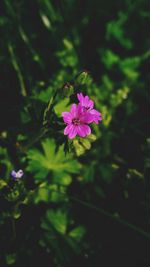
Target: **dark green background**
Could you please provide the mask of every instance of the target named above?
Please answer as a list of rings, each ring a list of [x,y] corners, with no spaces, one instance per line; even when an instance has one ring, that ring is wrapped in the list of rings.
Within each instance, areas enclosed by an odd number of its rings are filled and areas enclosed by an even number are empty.
[[[149,28],[150,20],[150,6],[149,1],[143,0],[132,1],[72,0],[61,1],[43,0],[19,1],[2,0],[0,6],[0,101],[0,203],[0,267],[10,266],[19,267],[48,266],[69,267],[76,266],[89,267],[110,266],[143,267],[150,266],[149,246],[150,234],[150,184],[149,180],[150,156],[149,108],[150,102],[149,86],[150,82],[149,68],[150,48]],[[73,93],[70,98],[72,102],[76,101],[76,93],[81,91],[90,96],[95,102],[96,108],[102,112],[103,120],[101,124],[92,128],[92,132],[97,139],[91,144],[78,139],[72,144],[67,142],[63,134],[64,125],[60,116],[65,107],[63,100],[68,98],[63,85],[68,82],[73,86]],[[48,132],[35,140],[42,127],[43,119],[43,114],[48,102],[58,90],[58,94],[54,103],[54,110],[48,113]],[[73,160],[68,151],[68,169],[62,169],[58,176],[59,163],[63,162],[65,155],[59,149],[60,144],[65,144],[65,151],[70,147],[74,152]],[[49,162],[56,159],[56,167],[43,167],[40,157],[42,150],[41,143],[44,142],[49,154],[48,158]],[[10,177],[11,169],[24,169],[25,175],[21,182],[15,184]],[[81,72],[89,77],[78,83],[78,78]],[[43,182],[46,187],[42,193],[39,188]],[[73,236],[69,233],[77,227],[79,227]],[[55,158],[55,148],[56,155],[60,155],[60,159]]]

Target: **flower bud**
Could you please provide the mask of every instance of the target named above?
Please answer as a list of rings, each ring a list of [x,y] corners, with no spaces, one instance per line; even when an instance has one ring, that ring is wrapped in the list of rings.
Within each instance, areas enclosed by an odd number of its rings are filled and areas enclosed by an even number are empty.
[[[63,94],[65,97],[69,97],[73,94],[74,90],[73,85],[72,85],[68,82],[66,83],[65,83],[62,89],[63,89]]]
[[[77,76],[76,81],[77,83],[83,85],[84,83],[85,85],[87,81],[89,77],[89,76],[87,71],[84,71],[82,72]]]

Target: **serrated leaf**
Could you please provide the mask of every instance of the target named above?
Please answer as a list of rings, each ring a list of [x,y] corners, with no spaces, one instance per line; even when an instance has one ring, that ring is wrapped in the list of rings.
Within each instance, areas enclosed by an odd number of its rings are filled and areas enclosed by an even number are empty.
[[[27,170],[34,173],[36,178],[39,180],[43,180],[48,174],[50,172],[54,173],[53,174],[58,172],[59,173],[61,172],[66,175],[66,174],[73,173],[78,173],[78,172],[80,168],[80,164],[69,155],[65,155],[64,151],[63,146],[60,146],[56,154],[56,147],[54,141],[54,140],[47,139],[42,142],[42,151],[40,151],[36,149],[29,150],[28,153],[27,157],[28,159],[28,163]]]
[[[34,199],[34,203],[36,204],[42,201],[43,202],[48,202],[49,198],[49,192],[50,194],[49,189],[47,185],[47,188],[39,188],[38,192],[35,194]]]

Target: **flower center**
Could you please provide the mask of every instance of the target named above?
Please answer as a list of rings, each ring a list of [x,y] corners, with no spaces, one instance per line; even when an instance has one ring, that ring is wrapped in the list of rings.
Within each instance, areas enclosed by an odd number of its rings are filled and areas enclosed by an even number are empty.
[[[74,118],[72,121],[73,124],[75,125],[79,125],[80,124],[80,120],[78,118]]]
[[[84,106],[84,111],[89,111],[90,109],[90,107],[86,106]]]

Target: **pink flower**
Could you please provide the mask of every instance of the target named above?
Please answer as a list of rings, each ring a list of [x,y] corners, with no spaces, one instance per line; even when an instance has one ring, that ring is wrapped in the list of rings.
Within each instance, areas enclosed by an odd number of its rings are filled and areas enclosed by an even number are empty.
[[[91,129],[90,128],[87,124],[91,123],[93,119],[93,118],[90,113],[86,112],[81,105],[82,104],[75,105],[77,104],[72,104],[70,112],[63,112],[62,115],[64,121],[67,125],[64,130],[64,135],[68,135],[69,139],[72,139],[77,135],[81,137],[84,137],[90,134],[91,133]]]
[[[93,119],[92,122],[95,122],[97,125],[99,122],[100,120],[101,122],[102,118],[101,113],[99,112],[95,109],[93,109],[94,105],[94,102],[87,96],[83,96],[83,94],[82,93],[79,93],[78,92],[77,97],[79,101],[79,102],[83,108],[87,111],[87,113],[91,114]]]

